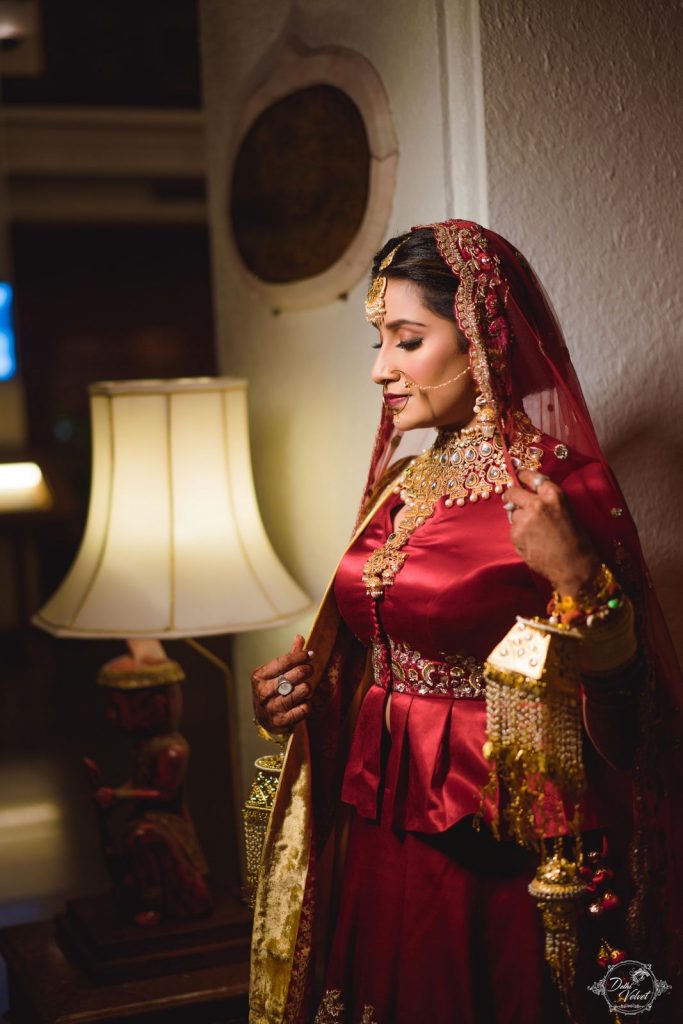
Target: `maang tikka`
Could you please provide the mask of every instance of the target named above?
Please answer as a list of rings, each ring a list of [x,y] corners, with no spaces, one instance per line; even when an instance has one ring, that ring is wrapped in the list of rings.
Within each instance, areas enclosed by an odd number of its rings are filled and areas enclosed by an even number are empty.
[[[371,282],[365,301],[365,313],[367,321],[378,328],[384,320],[386,312],[384,301],[387,285],[387,278],[382,274],[391,264],[398,250],[403,243],[401,242],[384,258],[380,264],[377,276]]]

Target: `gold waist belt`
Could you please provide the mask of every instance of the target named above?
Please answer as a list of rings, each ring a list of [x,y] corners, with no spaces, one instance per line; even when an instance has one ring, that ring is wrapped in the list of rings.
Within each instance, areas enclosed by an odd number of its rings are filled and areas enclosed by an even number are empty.
[[[425,696],[438,695],[459,699],[484,699],[486,691],[482,664],[472,657],[464,653],[446,656],[440,661],[423,658],[419,651],[412,650],[408,645],[390,639],[385,642],[376,641],[373,645],[372,659],[375,684],[385,689]]]

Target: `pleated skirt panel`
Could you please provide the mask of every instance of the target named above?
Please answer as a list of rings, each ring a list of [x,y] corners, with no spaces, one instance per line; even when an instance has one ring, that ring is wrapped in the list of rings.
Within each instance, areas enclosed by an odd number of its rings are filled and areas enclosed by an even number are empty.
[[[429,836],[394,831],[386,820],[372,821],[357,815],[353,820],[337,921],[329,959],[323,998],[316,1016],[315,1024],[418,1024],[564,1024],[566,1018],[544,962],[544,936],[537,907],[526,889],[535,869],[527,853],[513,843],[499,843],[487,831],[475,831],[469,817],[445,832]]]

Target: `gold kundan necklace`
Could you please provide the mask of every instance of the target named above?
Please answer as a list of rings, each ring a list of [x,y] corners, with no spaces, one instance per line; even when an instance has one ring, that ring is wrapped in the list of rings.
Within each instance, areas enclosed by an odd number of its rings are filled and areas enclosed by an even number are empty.
[[[486,422],[458,431],[440,431],[432,447],[413,459],[404,470],[393,491],[399,494],[406,508],[399,527],[387,537],[385,543],[371,554],[365,563],[362,577],[368,595],[374,599],[381,598],[385,588],[390,587],[407,558],[404,548],[413,532],[432,516],[439,500],[444,497],[446,507],[462,507],[468,502],[490,499],[491,493],[500,494],[511,482],[505,463],[503,447],[499,434],[491,423]],[[509,450],[515,468],[537,469],[544,453],[536,445],[541,438],[523,413],[515,413],[517,435]]]

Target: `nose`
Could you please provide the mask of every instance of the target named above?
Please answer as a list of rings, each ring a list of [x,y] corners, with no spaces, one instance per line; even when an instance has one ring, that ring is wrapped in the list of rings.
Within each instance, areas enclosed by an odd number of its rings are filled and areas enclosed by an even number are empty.
[[[399,370],[394,367],[387,366],[387,357],[383,346],[379,351],[371,372],[371,378],[374,383],[382,386],[391,381],[398,381],[401,377]]]

